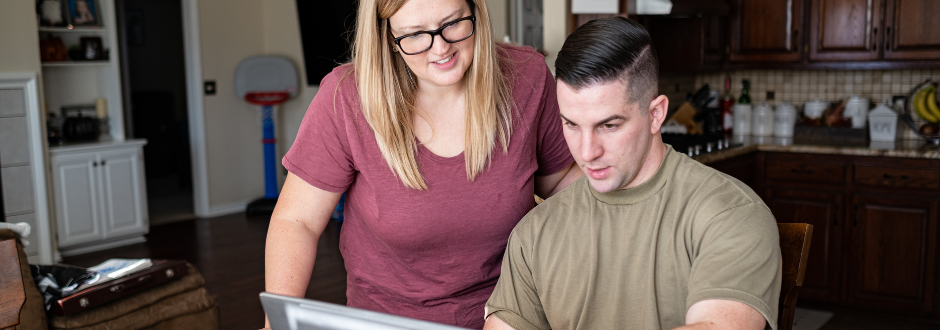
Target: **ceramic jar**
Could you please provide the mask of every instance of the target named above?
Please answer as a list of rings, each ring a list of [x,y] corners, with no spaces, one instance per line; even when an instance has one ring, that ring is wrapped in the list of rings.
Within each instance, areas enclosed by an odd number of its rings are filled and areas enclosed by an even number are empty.
[[[767,103],[763,102],[754,107],[752,115],[751,135],[758,136],[772,136],[774,129],[774,113],[771,108]]]
[[[774,137],[793,137],[795,124],[797,120],[797,114],[795,106],[788,103],[782,103],[777,106],[774,115]]]
[[[750,104],[735,104],[733,107],[733,129],[734,135],[747,135],[751,134],[751,118],[752,108]]]

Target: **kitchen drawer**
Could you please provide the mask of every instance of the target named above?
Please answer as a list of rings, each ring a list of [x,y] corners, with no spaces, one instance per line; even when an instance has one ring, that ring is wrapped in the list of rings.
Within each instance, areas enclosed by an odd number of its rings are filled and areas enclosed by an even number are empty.
[[[781,160],[780,157],[768,157],[765,168],[765,176],[768,181],[787,182],[796,182],[826,184],[845,184],[845,169],[846,167],[844,163],[830,163],[812,162],[801,160]]]
[[[940,189],[940,169],[922,169],[898,167],[855,165],[854,178],[853,182],[858,185],[904,188],[929,189]]]

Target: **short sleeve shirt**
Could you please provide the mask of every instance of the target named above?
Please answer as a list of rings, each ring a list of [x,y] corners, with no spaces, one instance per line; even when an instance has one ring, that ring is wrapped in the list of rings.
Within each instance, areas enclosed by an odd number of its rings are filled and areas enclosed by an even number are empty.
[[[354,71],[350,65],[342,65],[325,77],[303,120],[296,140],[282,162],[289,171],[315,187],[332,192],[346,192],[345,219],[340,238],[340,247],[347,271],[347,299],[350,306],[459,326],[481,328],[483,307],[498,279],[502,257],[511,230],[534,205],[534,177],[556,173],[573,163],[561,130],[554,80],[542,57],[530,48],[500,45],[500,52],[507,64],[504,71],[510,79],[514,104],[511,139],[506,154],[499,145],[492,152],[491,163],[472,183],[468,181],[463,153],[454,157],[440,157],[419,144],[416,157],[420,171],[429,189],[421,191],[406,187],[394,174],[380,152],[373,132],[361,112]]]
[[[782,268],[776,222],[768,208],[753,191],[738,181],[670,149],[655,175],[638,187],[599,194],[584,177],[538,206],[523,219],[511,235],[498,284],[486,307],[486,315],[494,314],[517,330],[542,329],[670,329],[684,325],[686,312],[696,302],[711,299],[733,300],[749,305],[766,317],[768,327],[775,329]]]

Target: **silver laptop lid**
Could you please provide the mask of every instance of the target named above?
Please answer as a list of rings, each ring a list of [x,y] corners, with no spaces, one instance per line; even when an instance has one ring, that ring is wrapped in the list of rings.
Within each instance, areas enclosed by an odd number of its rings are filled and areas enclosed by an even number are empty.
[[[462,328],[388,314],[364,310],[341,305],[279,295],[262,292],[260,297],[264,310],[270,321],[272,330],[344,330],[348,329],[377,330],[458,330]]]

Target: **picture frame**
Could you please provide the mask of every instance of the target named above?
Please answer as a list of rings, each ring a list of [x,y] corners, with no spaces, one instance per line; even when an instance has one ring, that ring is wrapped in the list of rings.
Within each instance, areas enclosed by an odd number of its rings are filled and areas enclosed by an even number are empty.
[[[105,51],[101,37],[81,37],[80,39],[81,55],[82,53],[81,60],[101,60],[105,59]]]
[[[67,0],[36,0],[36,7],[37,19],[40,27],[64,27],[69,26]]]
[[[71,26],[100,26],[99,14],[96,0],[66,0],[68,4],[68,15]]]

